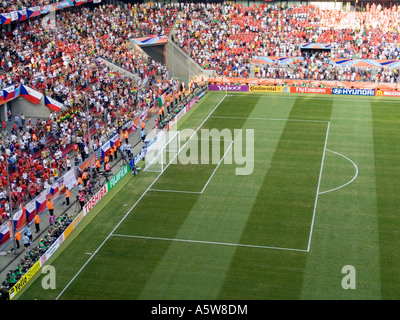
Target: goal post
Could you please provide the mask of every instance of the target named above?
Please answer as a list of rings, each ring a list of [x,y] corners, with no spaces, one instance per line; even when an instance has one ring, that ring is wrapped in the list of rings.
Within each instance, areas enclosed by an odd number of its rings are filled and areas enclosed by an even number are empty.
[[[163,172],[168,164],[176,157],[180,150],[180,131],[167,131],[165,134],[158,136],[153,143],[148,145],[145,156],[145,165],[143,171],[146,172]]]

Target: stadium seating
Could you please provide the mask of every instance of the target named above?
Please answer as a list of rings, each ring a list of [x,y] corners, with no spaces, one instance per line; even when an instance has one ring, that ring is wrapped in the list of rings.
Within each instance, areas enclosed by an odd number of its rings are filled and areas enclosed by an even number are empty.
[[[139,84],[104,65],[97,58],[103,56],[139,75],[142,81],[147,80],[149,84],[159,71],[166,72],[165,67],[150,59],[141,58],[139,53],[130,50],[126,44],[127,37],[126,20],[105,19],[107,15],[111,16],[121,9],[110,6],[105,6],[90,10],[86,8],[76,13],[66,10],[59,12],[59,22],[55,30],[50,30],[51,37],[31,20],[21,22],[18,35],[8,33],[6,38],[0,40],[2,46],[13,50],[4,50],[0,59],[4,62],[1,72],[1,89],[12,83],[23,83],[65,104],[65,109],[58,114],[35,123],[16,125],[13,133],[18,137],[23,137],[6,146],[10,159],[14,154],[17,160],[9,168],[14,208],[29,200],[29,188],[35,186],[35,196],[43,190],[45,183],[53,179],[56,170],[59,177],[66,169],[65,155],[71,151],[73,144],[78,143],[80,152],[90,142],[86,139],[87,108],[83,93],[88,98],[92,123],[99,123],[98,129],[92,126],[90,147],[94,150],[116,130],[121,123],[133,118],[149,99],[145,100],[149,95],[155,99],[158,93],[157,86],[144,88],[143,94],[137,93]],[[131,7],[131,12],[136,11],[137,16],[131,15],[131,20],[138,28],[129,31],[141,36],[137,29],[153,32],[158,26],[166,26],[167,31],[176,11],[173,7],[157,10],[151,5]],[[85,29],[76,27],[72,33],[67,22],[78,26],[85,16]],[[3,219],[8,217],[4,209],[8,200],[4,197],[0,206],[4,213]],[[3,175],[0,187],[2,191],[6,190],[7,178]],[[5,171],[6,162],[4,156],[0,160],[0,168]],[[59,149],[62,153],[63,158],[57,160],[54,155]],[[37,176],[24,175],[23,172],[31,172],[35,167]],[[163,74],[158,74],[163,81],[158,86],[165,87]],[[107,95],[109,99],[107,103],[102,98]],[[20,39],[25,42],[25,46],[21,46]],[[32,138],[33,134],[37,137],[35,142]],[[161,21],[157,25],[153,20]],[[148,15],[140,14],[147,11]],[[124,14],[130,13],[125,9]]]
[[[207,69],[215,69],[218,75],[242,77],[244,71],[250,72],[247,65],[254,56],[307,57],[313,60],[282,67],[278,65],[266,66],[257,65],[263,69],[267,69],[266,73],[271,77],[294,77],[308,79],[341,80],[363,80],[386,82],[398,82],[398,71],[382,73],[366,71],[361,68],[349,68],[330,64],[324,71],[319,67],[327,59],[370,59],[391,60],[399,58],[399,30],[395,27],[399,24],[398,7],[384,8],[375,5],[367,6],[364,12],[346,12],[338,10],[324,10],[312,5],[295,5],[288,7],[263,4],[247,7],[239,3],[223,5],[219,4],[192,4],[184,5],[182,20],[178,23],[188,28],[176,28],[175,41],[202,66]],[[321,53],[311,53],[300,49],[302,43],[333,43],[329,55]],[[308,72],[295,71],[300,67]]]

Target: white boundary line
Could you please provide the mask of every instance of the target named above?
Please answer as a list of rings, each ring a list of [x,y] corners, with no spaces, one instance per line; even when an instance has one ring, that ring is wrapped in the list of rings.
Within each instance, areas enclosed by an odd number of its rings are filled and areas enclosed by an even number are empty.
[[[58,295],[55,300],[58,300],[62,295],[69,287],[71,284],[78,276],[88,264],[92,259],[99,251],[116,230],[137,205],[141,200],[147,193],[156,182],[162,174],[164,172],[161,172],[149,186],[145,191],[128,211],[117,224],[107,237],[104,240],[84,264]],[[217,105],[213,109],[199,126],[193,134],[188,141],[192,138],[208,119],[211,115],[219,106],[223,102],[227,95],[224,95]],[[170,163],[165,167],[167,168]]]
[[[328,140],[329,133],[330,127],[330,122],[328,122],[326,134],[324,147],[321,164],[316,194],[314,205],[313,213],[310,230],[309,238],[307,248],[307,250],[305,251],[309,252],[310,250],[312,236],[314,225],[316,212],[318,200],[320,186],[321,182],[322,174],[325,158],[325,156],[327,148],[326,148]]]
[[[255,120],[274,121],[283,121],[302,122],[313,122],[326,123],[330,122],[326,120],[322,120],[302,119],[289,119],[269,118],[260,118],[248,117],[250,118],[242,117],[237,117],[217,116],[212,116],[209,118],[222,119],[236,119]]]
[[[354,181],[357,177],[359,172],[358,167],[352,160],[342,154],[339,153],[328,149],[325,150],[328,151],[332,153],[336,154],[344,158],[350,162],[352,163],[355,168],[356,172],[354,176],[351,180],[344,184],[338,187],[328,190],[321,192],[319,192],[319,194],[323,194],[337,190],[342,188],[348,185]]]
[[[163,192],[180,193],[196,194],[200,194],[203,192],[197,191],[192,191],[178,190],[174,190],[170,189],[172,190],[164,189],[149,189],[149,191],[159,192]]]
[[[222,162],[228,151],[231,147],[234,141],[232,140],[225,152],[221,158],[219,162],[211,175],[201,191],[202,194],[206,188],[214,175],[216,171]]]
[[[307,252],[306,250],[302,249],[286,248],[282,247],[266,246],[257,245],[241,244],[236,243],[216,242],[210,241],[194,240],[180,239],[172,238],[152,237],[146,236],[128,235],[114,234],[111,236],[119,237],[134,238],[138,239],[155,240],[167,241],[176,242],[197,243],[201,244],[222,245],[226,246],[245,247],[257,248],[268,249],[284,250],[288,251]]]

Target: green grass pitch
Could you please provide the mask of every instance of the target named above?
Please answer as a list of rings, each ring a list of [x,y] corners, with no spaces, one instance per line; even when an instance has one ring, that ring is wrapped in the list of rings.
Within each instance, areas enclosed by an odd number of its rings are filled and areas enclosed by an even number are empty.
[[[254,168],[250,175],[237,175],[235,169],[244,165],[225,163],[222,151],[220,163],[182,165],[178,162],[167,165],[164,172],[141,172],[136,176],[128,175],[112,189],[83,221],[49,262],[56,269],[56,290],[44,290],[41,285],[44,275],[38,275],[31,285],[20,295],[19,299],[58,299],[63,300],[100,299],[115,300],[192,299],[224,300],[327,299],[400,299],[400,257],[398,253],[400,217],[399,210],[400,111],[398,100],[370,97],[280,94],[230,94],[209,92],[179,123],[178,130],[229,129],[254,129]],[[352,279],[343,271],[345,266],[353,266]],[[235,145],[220,143],[223,153]],[[356,286],[349,289],[342,286],[350,281]]]

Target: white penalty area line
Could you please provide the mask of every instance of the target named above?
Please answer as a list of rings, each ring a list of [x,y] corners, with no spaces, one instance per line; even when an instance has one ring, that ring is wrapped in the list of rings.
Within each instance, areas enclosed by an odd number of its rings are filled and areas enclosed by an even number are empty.
[[[160,192],[166,192],[177,193],[194,194],[200,194],[203,192],[199,191],[191,191],[179,190],[159,189],[149,189],[149,191]]]
[[[99,246],[92,254],[89,258],[73,277],[58,295],[54,300],[59,300],[59,299],[69,287],[72,283],[79,275],[96,255],[99,251],[122,223],[142,199],[161,176],[165,170],[160,173],[139,198],[135,203],[122,218],[117,224],[114,228]],[[189,140],[193,137],[209,118],[212,114],[219,106],[223,102],[227,95],[225,94],[215,107],[212,110],[192,135]],[[167,164],[166,168],[170,165]]]
[[[205,189],[206,189],[208,185],[215,173],[218,168],[222,162],[226,155],[228,151],[231,147],[233,143],[233,140],[232,140],[222,157],[216,167],[206,183],[201,191],[201,193],[203,193]]]
[[[319,175],[317,188],[313,211],[312,219],[311,224],[310,231],[307,248],[307,252],[311,251],[310,250],[312,235],[315,221],[315,217],[317,208],[318,201],[318,197],[320,193],[320,188],[322,176],[322,173],[324,165],[325,157],[327,149],[327,145],[330,127],[330,122],[328,122],[323,152]]]
[[[218,245],[223,246],[244,247],[266,249],[282,250],[289,251],[303,252],[307,252],[307,250],[301,249],[290,248],[270,246],[256,245],[244,244],[234,243],[222,242],[206,241],[198,240],[180,239],[174,238],[152,237],[148,236],[128,235],[114,234],[111,236],[118,237],[133,238],[138,239],[153,240],[166,241],[175,242],[192,243],[199,244]]]

